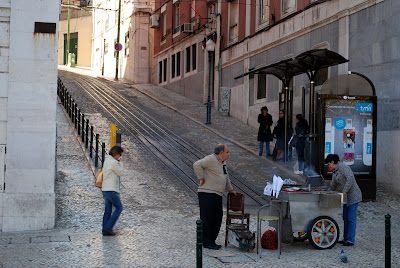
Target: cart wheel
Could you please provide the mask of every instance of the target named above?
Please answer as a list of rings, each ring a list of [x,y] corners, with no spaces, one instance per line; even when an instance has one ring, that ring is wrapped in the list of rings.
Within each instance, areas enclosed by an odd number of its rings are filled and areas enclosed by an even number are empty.
[[[309,241],[312,246],[317,249],[329,249],[335,246],[339,238],[339,229],[338,225],[335,220],[330,217],[326,216],[320,216],[311,221],[307,232]]]

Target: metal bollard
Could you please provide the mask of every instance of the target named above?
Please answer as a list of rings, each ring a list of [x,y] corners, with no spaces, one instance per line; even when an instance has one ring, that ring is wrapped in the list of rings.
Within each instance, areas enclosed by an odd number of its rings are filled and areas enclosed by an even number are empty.
[[[75,125],[75,129],[77,129],[78,119],[77,120],[78,116],[78,108],[76,104],[74,107],[74,115],[75,119],[74,123]]]
[[[72,123],[75,123],[76,116],[75,115],[75,107],[76,105],[73,99],[72,102],[72,115],[71,119]]]
[[[68,103],[69,111],[69,116],[71,119],[72,115],[72,106],[71,108],[72,104],[72,98],[70,94],[69,96],[69,105]]]
[[[90,158],[93,158],[93,142],[94,132],[94,128],[92,125],[90,129],[90,133],[91,131],[90,140]]]
[[[116,144],[117,146],[121,146],[122,140],[122,132],[121,130],[117,130],[116,133]]]
[[[203,240],[202,242],[203,234],[203,221],[199,219],[199,220],[196,221],[197,228],[196,232],[197,232],[196,253],[196,266],[197,268],[201,268],[202,266],[202,252]]]
[[[95,143],[96,141],[95,157],[95,166],[97,169],[98,165],[98,160],[99,144],[99,134],[96,134],[96,138]]]
[[[82,112],[82,119],[81,134],[81,139],[82,143],[86,140],[84,140],[85,138],[85,132],[84,134],[85,130],[85,116]]]
[[[105,143],[102,143],[102,167],[103,169],[105,158]]]
[[[87,118],[86,122],[86,126],[85,137],[86,135],[85,140],[85,148],[88,149],[88,145],[89,129],[89,121]]]
[[[392,215],[388,214],[386,215],[385,216],[385,268],[390,268],[391,266],[391,216]]]
[[[80,114],[80,109],[78,109],[77,118],[78,118],[77,127],[78,127],[77,130],[79,136],[80,134],[80,121],[81,115],[80,117],[81,112]]]

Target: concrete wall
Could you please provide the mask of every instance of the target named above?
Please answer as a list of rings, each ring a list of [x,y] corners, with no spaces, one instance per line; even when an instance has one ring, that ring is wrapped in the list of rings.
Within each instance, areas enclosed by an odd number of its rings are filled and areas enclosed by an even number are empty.
[[[55,197],[54,192],[55,170],[56,118],[57,54],[57,36],[60,2],[55,0],[43,2],[35,2],[27,0],[16,1],[2,0],[0,4],[0,25],[2,34],[0,38],[0,98],[1,106],[0,120],[2,125],[0,133],[0,231],[12,231],[46,229],[53,228],[55,220]],[[43,22],[52,23],[56,27],[54,33],[34,33],[35,22]],[[7,153],[3,154],[6,147]]]
[[[400,193],[400,172],[396,163],[400,162],[400,111],[399,113],[400,102],[400,19],[398,15],[400,14],[400,1],[394,0],[387,0],[354,14],[350,18],[349,70],[359,72],[369,77],[375,86],[378,99],[378,111],[377,126],[378,130],[377,143],[377,181],[386,184],[393,189]]]
[[[382,0],[370,1],[362,0],[352,1],[336,0],[317,5],[270,29],[224,51],[222,55],[222,86],[232,88],[230,115],[255,127],[259,127],[256,119],[261,107],[267,105],[275,123],[278,118],[278,95],[282,85],[277,79],[269,75],[268,79],[267,98],[261,102],[255,101],[256,76],[248,76],[234,81],[234,77],[260,66],[275,63],[287,56],[296,56],[305,51],[315,48],[327,48],[340,54],[349,59],[349,63],[329,68],[328,77],[344,74],[349,70],[361,73],[370,78],[375,85],[378,98],[377,181],[385,184],[400,193],[400,172],[396,165],[400,158],[400,142],[398,134],[400,133],[400,92],[399,88],[400,82],[400,30],[399,26],[400,1],[392,0]],[[295,76],[293,83],[294,97],[294,105],[293,116],[301,112],[301,88],[306,87],[306,118],[308,118],[308,102],[309,80],[306,75]]]
[[[70,21],[70,33],[78,33],[78,52],[76,65],[80,66],[91,67],[92,65],[91,61],[92,55],[92,39],[93,21],[92,16],[85,16],[83,17],[72,18]],[[58,53],[58,64],[63,66],[64,62],[64,35],[68,32],[67,20],[61,20],[59,23]]]

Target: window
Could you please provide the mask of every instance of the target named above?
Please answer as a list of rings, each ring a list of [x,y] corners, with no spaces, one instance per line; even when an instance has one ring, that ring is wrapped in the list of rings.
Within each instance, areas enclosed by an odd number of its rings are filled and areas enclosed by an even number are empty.
[[[162,61],[160,61],[159,64],[159,83],[162,83]]]
[[[129,57],[129,31],[125,33],[125,57]]]
[[[186,50],[186,72],[190,72],[190,65],[191,67],[190,62],[191,62],[190,59],[191,58],[190,55],[190,47],[187,47]]]
[[[164,83],[167,79],[167,59],[164,59],[163,64],[163,81]]]
[[[190,10],[191,10],[190,23],[195,24],[195,19],[196,13],[195,8],[196,10],[195,0],[192,0],[192,2]]]
[[[294,11],[295,11],[296,7],[296,0],[282,0],[282,15],[285,15]]]
[[[180,56],[181,52],[177,52],[177,53],[172,55],[171,58],[171,78],[179,77],[180,75]]]
[[[238,1],[240,0],[235,0],[230,3],[230,9],[229,28],[229,41],[232,42],[237,40],[238,34],[238,18],[239,6]]]
[[[167,27],[166,18],[166,5],[164,5],[161,9],[161,14],[160,25],[161,23],[160,27],[162,31],[161,43],[162,41],[163,43],[166,39],[166,25]]]
[[[268,23],[269,21],[269,0],[259,0],[259,5],[257,6],[258,10],[258,25],[260,25],[264,23]]]
[[[196,70],[196,62],[197,58],[196,60],[197,56],[196,58],[197,54],[197,44],[193,44],[192,47],[192,70]]]
[[[259,74],[257,77],[257,91],[256,100],[265,99],[266,97],[266,88],[267,90],[266,81],[267,81],[266,76],[265,74]]]
[[[180,8],[179,3],[176,3],[174,6],[175,11],[174,26],[174,30],[173,32],[174,34],[179,32],[180,30]]]
[[[197,69],[197,44],[194,44],[186,48],[186,73],[190,72]]]
[[[167,81],[167,59],[165,59],[159,62],[158,71],[158,78],[159,83],[163,83],[163,82]]]
[[[176,58],[175,54],[171,56],[171,77],[174,78],[175,78],[175,65],[176,61],[175,63]]]

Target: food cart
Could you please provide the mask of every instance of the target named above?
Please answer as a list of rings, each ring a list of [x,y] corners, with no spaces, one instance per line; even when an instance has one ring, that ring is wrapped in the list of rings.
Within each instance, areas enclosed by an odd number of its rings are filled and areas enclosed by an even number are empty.
[[[260,212],[266,208],[270,208],[270,215],[280,216],[280,223],[285,218],[291,218],[291,227],[293,234],[299,234],[298,239],[303,240],[308,239],[310,244],[317,249],[329,249],[335,246],[339,238],[340,230],[338,225],[339,217],[339,212],[343,204],[346,204],[346,195],[335,191],[325,191],[326,187],[307,187],[303,188],[295,187],[283,187],[277,199],[271,196],[270,202],[266,205],[260,208],[258,214],[258,226],[260,226]],[[280,238],[285,231],[284,229],[290,227],[281,224],[281,228],[277,228]],[[260,242],[260,230],[258,230],[258,246]],[[277,211],[275,206],[279,208]],[[272,223],[271,226],[275,227]]]

